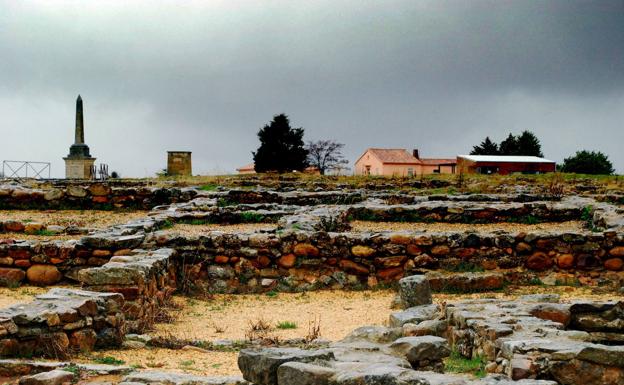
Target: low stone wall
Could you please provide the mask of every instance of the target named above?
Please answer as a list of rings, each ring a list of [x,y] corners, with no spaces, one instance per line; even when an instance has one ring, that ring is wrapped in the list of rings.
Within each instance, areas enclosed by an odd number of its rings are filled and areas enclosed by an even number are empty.
[[[90,351],[96,348],[120,346],[123,339],[125,318],[123,313],[124,299],[121,294],[109,293],[98,293],[89,291],[55,288],[44,295],[40,295],[31,303],[0,309],[0,357],[33,356],[46,356],[54,358],[63,358],[71,352]]]
[[[126,331],[133,333],[142,333],[156,322],[161,321],[167,316],[166,311],[171,296],[176,289],[176,271],[171,259],[175,256],[175,251],[171,249],[160,249],[152,251],[135,250],[111,258],[109,262],[100,267],[87,268],[79,271],[77,277],[86,289],[93,291],[122,294],[125,300],[123,310],[126,320]]]
[[[101,210],[124,209],[150,209],[157,205],[167,204],[190,201],[197,195],[197,191],[193,189],[138,187],[113,187],[105,183],[93,183],[84,185],[71,184],[48,189],[33,189],[12,185],[0,185],[0,210],[23,209],[41,210],[58,209],[86,209]]]
[[[141,333],[163,318],[171,295],[176,290],[176,271],[170,260],[175,254],[174,250],[160,249],[154,251],[132,250],[121,256],[114,256],[104,266],[84,269],[78,273],[78,279],[86,290],[53,289],[44,295],[37,296],[33,302],[0,310],[0,357],[31,356],[46,356],[62,358],[74,352],[90,351],[96,348],[120,346],[127,332]]]
[[[567,385],[606,384],[614,385],[624,383],[624,348],[622,339],[624,331],[624,302],[585,302],[557,303],[557,299],[545,298],[548,302],[534,303],[534,299],[541,300],[540,296],[530,296],[521,301],[478,300],[446,306],[446,319],[448,323],[448,336],[450,341],[463,356],[470,357],[482,356],[489,362],[487,371],[505,374],[514,380],[533,378],[548,378]]]
[[[615,232],[590,233],[586,232],[559,234],[548,233],[514,234],[436,233],[382,233],[370,234],[285,231],[281,233],[231,234],[212,232],[200,237],[184,237],[169,233],[158,232],[147,235],[145,247],[168,247],[178,250],[177,262],[186,277],[204,290],[222,292],[241,292],[273,289],[284,291],[353,287],[393,282],[406,275],[433,270],[447,271],[511,269],[536,273],[557,272],[592,272],[621,271],[624,266],[624,234]]]

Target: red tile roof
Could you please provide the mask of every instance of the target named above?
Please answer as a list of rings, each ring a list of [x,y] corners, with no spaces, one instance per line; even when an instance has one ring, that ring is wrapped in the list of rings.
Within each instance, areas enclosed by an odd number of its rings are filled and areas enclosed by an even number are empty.
[[[419,164],[422,162],[416,158],[405,149],[391,149],[372,148],[367,149],[383,163],[404,164]]]
[[[253,163],[251,163],[244,166],[240,167],[235,170],[239,171],[255,171],[255,164]]]
[[[362,156],[369,151],[383,163],[390,164],[403,164],[426,165],[456,164],[456,159],[440,158],[416,158],[409,152],[405,149],[393,149],[369,148]]]

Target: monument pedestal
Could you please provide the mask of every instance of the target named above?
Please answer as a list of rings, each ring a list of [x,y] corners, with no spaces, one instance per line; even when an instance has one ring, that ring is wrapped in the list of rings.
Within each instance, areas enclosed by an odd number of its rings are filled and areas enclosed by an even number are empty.
[[[65,174],[67,179],[90,179],[92,176],[91,169],[95,162],[96,158],[71,158],[67,157],[63,158],[65,162]]]
[[[79,95],[76,101],[76,116],[75,139],[74,144],[70,146],[70,151],[67,157],[63,158],[65,162],[66,176],[67,179],[91,179],[92,175],[92,167],[94,164],[96,158],[91,157],[89,148],[84,141],[84,130],[83,107],[82,97]]]

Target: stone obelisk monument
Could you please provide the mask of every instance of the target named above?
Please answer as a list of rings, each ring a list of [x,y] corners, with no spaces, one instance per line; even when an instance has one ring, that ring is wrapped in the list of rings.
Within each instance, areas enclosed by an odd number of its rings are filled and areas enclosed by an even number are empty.
[[[91,170],[96,158],[91,157],[89,148],[84,141],[84,129],[83,104],[81,96],[79,95],[76,101],[76,114],[75,137],[75,142],[70,148],[70,152],[68,156],[64,158],[66,169],[66,178],[71,179],[91,179]]]

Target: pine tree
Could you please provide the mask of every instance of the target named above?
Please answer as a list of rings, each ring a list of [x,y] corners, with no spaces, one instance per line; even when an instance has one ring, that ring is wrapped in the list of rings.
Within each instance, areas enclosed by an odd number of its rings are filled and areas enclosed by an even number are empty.
[[[284,114],[273,116],[273,120],[258,131],[258,137],[260,141],[260,147],[253,154],[256,172],[264,172],[271,171],[283,173],[284,172],[301,171],[307,167],[307,152],[304,146],[303,138],[304,132],[304,128],[291,128],[288,116]]]
[[[561,171],[564,172],[586,174],[602,174],[609,175],[613,173],[614,169],[612,163],[609,161],[608,156],[598,151],[588,151],[585,150],[581,151],[577,151],[574,156],[564,159],[564,163],[561,167]]]
[[[499,153],[498,145],[490,140],[489,136],[479,145],[474,147],[470,154],[473,155],[498,155]]]
[[[518,155],[519,147],[518,140],[519,139],[510,133],[507,138],[500,143],[499,147],[499,151],[501,155]]]
[[[517,155],[532,156],[543,157],[541,149],[541,145],[539,140],[532,132],[528,131],[523,131],[517,139],[518,145],[518,151]]]

